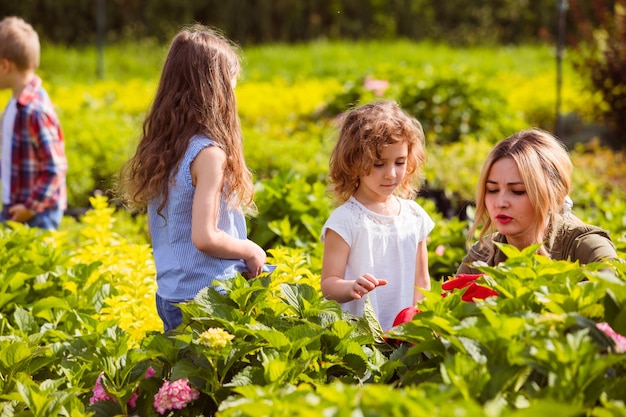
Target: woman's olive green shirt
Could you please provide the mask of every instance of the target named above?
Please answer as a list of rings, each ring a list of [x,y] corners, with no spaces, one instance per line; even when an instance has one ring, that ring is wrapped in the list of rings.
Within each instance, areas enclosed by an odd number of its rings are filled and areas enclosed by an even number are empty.
[[[617,257],[616,249],[607,232],[599,227],[579,223],[569,218],[563,220],[558,224],[554,243],[548,249],[551,259],[577,261],[583,264],[602,261],[606,259],[613,259]],[[506,256],[496,246],[491,254],[488,249],[478,242],[470,248],[456,274],[477,274],[481,272],[469,265],[476,261],[483,261],[490,266],[495,266],[506,260]],[[492,236],[492,242],[507,243],[506,237],[495,232]]]

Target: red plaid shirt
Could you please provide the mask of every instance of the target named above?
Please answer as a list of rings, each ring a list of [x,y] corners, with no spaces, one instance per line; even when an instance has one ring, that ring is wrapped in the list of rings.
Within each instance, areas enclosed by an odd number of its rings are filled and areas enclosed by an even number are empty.
[[[31,82],[26,86],[17,100],[17,110],[14,123],[12,142],[11,171],[11,191],[10,195],[11,205],[22,204],[38,213],[51,208],[65,209],[67,205],[66,176],[67,168],[67,161],[65,153],[63,135],[58,118],[46,90],[42,86],[42,81],[36,75]]]

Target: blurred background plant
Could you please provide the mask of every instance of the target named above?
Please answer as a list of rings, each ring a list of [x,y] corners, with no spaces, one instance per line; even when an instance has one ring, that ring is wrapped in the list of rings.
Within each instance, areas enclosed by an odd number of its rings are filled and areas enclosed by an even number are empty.
[[[597,105],[589,107],[594,116],[608,126],[607,142],[615,148],[626,148],[626,79],[626,0],[584,2],[577,0],[570,0],[572,7],[572,16],[580,37],[574,38],[575,54],[573,62],[574,67],[582,76],[589,90],[595,93]],[[593,16],[594,20],[590,21],[589,16]]]

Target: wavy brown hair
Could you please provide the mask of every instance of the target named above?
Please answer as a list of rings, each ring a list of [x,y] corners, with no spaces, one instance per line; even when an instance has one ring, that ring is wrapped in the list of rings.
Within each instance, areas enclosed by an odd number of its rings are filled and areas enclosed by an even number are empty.
[[[166,203],[173,174],[178,167],[192,137],[201,134],[211,138],[226,154],[226,158],[223,189],[227,192],[226,199],[231,207],[246,207],[252,210],[254,189],[251,174],[245,163],[243,152],[243,141],[233,81],[239,76],[241,68],[238,47],[213,29],[200,25],[193,25],[182,30],[174,37],[165,61],[154,101],[144,122],[141,138],[135,154],[122,168],[120,185],[127,204],[136,211],[144,211],[149,201],[162,197],[158,210],[160,214]]]
[[[349,111],[343,116],[338,140],[330,158],[329,180],[333,191],[339,203],[347,201],[356,191],[360,182],[360,176],[369,174],[374,163],[380,158],[382,149],[391,144],[406,142],[408,146],[408,153],[406,175],[401,181],[398,193],[403,196],[409,196],[416,193],[418,189],[415,181],[421,172],[421,168],[425,160],[425,136],[421,125],[418,120],[406,113],[396,102],[389,100],[382,100],[366,104]]]
[[[515,161],[537,220],[532,231],[534,244],[546,242],[551,246],[554,239],[550,226],[554,224],[561,215],[563,204],[571,189],[571,177],[573,166],[567,150],[561,142],[548,132],[535,128],[518,132],[498,143],[489,154],[484,164],[480,175],[476,193],[476,208],[475,221],[469,233],[468,245],[475,234],[480,228],[479,240],[482,246],[493,252],[493,244],[484,238],[497,230],[491,222],[485,203],[486,185],[491,168],[496,161],[509,157]],[[542,245],[537,252],[547,256],[547,249]]]

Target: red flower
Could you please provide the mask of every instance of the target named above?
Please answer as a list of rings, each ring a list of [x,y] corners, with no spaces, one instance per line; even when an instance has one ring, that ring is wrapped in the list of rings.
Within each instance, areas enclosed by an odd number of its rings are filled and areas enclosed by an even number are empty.
[[[483,276],[483,274],[458,274],[455,278],[448,281],[442,284],[442,289],[448,291],[455,289],[464,288],[470,285],[474,281]]]
[[[455,289],[459,289],[468,287],[462,296],[462,300],[468,302],[473,302],[474,299],[484,299],[491,296],[498,296],[497,292],[488,287],[482,286],[474,282],[484,274],[458,274],[456,278],[450,280],[442,284],[442,289],[449,292]],[[445,292],[443,296],[447,295]]]
[[[409,307],[405,308],[399,312],[394,321],[392,326],[394,327],[404,323],[407,322],[411,321],[416,314],[420,312],[421,311],[414,306]]]
[[[474,299],[485,299],[492,296],[498,296],[498,293],[490,288],[473,283],[471,283],[468,288],[462,296],[462,300],[468,302],[473,302]]]
[[[413,317],[421,311],[414,306],[410,306],[405,308],[399,312],[394,320],[392,327],[394,327],[410,321],[412,321]],[[399,346],[403,343],[396,339],[389,339],[384,336],[384,340],[391,345]]]

